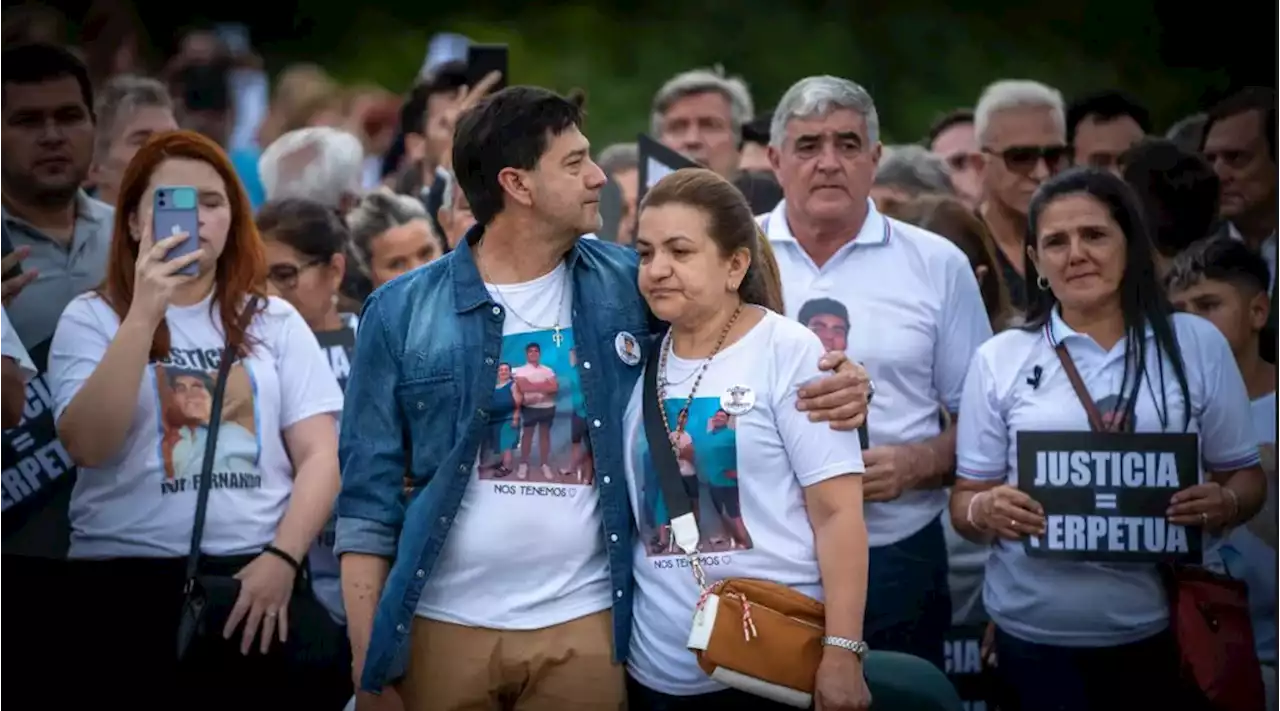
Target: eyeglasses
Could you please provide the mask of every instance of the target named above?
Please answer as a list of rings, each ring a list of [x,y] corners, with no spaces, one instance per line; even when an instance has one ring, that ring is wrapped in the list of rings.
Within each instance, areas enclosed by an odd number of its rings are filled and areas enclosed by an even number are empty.
[[[316,258],[299,265],[284,263],[276,264],[269,267],[267,278],[278,288],[284,290],[291,290],[296,288],[301,272],[309,268],[329,262],[327,258]]]
[[[1050,174],[1056,174],[1066,167],[1070,158],[1070,152],[1068,147],[1064,145],[1054,145],[1050,146],[1012,146],[999,151],[984,148],[983,153],[1000,157],[1007,168],[1012,172],[1022,175],[1029,175],[1038,166],[1039,162],[1043,160]]]

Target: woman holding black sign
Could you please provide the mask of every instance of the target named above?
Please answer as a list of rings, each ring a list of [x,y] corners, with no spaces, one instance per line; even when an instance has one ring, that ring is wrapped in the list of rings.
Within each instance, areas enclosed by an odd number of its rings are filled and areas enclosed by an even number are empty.
[[[1155,562],[1198,558],[1202,532],[1213,536],[1254,516],[1266,491],[1251,433],[1248,396],[1226,340],[1208,321],[1173,312],[1156,280],[1150,243],[1135,196],[1120,179],[1095,169],[1065,172],[1042,185],[1031,202],[1026,243],[1026,281],[1035,285],[1025,327],[1001,332],[978,350],[968,375],[958,421],[958,478],[950,504],[957,530],[970,539],[991,542],[983,602],[996,625],[996,649],[1004,710],[1188,708],[1188,696],[1180,685],[1179,652],[1169,628],[1169,602]]]

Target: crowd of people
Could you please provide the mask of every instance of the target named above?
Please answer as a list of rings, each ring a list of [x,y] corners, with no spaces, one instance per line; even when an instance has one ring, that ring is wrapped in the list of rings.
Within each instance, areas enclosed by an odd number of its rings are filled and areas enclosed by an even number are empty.
[[[893,691],[876,680],[875,653],[900,652],[950,675],[970,710],[1210,709],[1187,682],[1160,563],[1189,561],[1246,582],[1254,652],[1229,662],[1256,667],[1268,708],[1276,708],[1276,398],[1277,111],[1275,89],[1246,88],[1158,133],[1138,100],[1111,90],[1073,99],[1036,80],[998,79],[913,145],[883,145],[875,100],[852,79],[802,77],[761,114],[746,81],[717,68],[687,70],[655,90],[648,135],[699,165],[643,185],[638,144],[592,145],[582,121],[590,99],[474,75],[453,36],[403,97],[373,87],[341,88],[316,65],[292,65],[270,81],[232,32],[192,31],[163,72],[147,77],[121,56],[79,51],[33,28],[5,33],[0,178],[3,201],[3,559],[10,572],[11,685],[57,709],[99,704],[388,709],[651,709],[884,708]],[[823,637],[803,696],[690,650],[711,581],[766,579],[826,605]],[[161,196],[193,188],[196,235],[160,226]],[[606,190],[620,206],[602,217]]]

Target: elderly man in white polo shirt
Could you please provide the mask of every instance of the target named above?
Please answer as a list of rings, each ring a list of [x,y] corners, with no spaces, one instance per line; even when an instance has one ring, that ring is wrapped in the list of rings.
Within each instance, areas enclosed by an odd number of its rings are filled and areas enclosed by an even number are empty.
[[[945,543],[940,516],[947,504],[946,486],[954,469],[955,439],[953,426],[944,428],[941,410],[957,412],[968,363],[979,345],[992,335],[975,278],[963,253],[945,238],[883,216],[868,197],[881,153],[877,113],[872,98],[856,83],[828,75],[799,80],[782,98],[773,117],[769,153],[786,198],[772,212],[759,218],[778,259],[789,316],[813,315],[807,304],[837,302],[847,308],[847,353],[863,363],[879,389],[870,406],[868,419],[870,448],[864,453],[866,518],[871,548],[865,639],[872,648],[907,652],[943,666],[944,637],[951,620]]]

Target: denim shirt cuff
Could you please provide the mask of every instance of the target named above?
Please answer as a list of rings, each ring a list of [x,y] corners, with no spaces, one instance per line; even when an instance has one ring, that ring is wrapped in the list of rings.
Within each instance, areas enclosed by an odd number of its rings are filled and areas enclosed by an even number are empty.
[[[391,559],[395,559],[397,548],[397,533],[396,529],[383,523],[367,519],[344,517],[339,517],[335,531],[334,553],[338,556],[348,553],[373,555]]]

